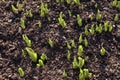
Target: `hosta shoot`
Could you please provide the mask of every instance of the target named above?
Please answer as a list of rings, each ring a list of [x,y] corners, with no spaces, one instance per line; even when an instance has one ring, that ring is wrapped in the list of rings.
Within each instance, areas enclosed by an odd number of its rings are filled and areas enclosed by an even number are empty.
[[[67,77],[67,74],[65,70],[63,72],[63,76],[64,78]]]
[[[25,26],[25,22],[23,18],[20,18],[20,24],[22,29],[23,29],[27,28]]]
[[[81,45],[79,45],[78,50],[78,56],[82,56],[83,50],[83,46]]]
[[[96,17],[96,20],[101,20],[101,16],[102,18],[100,10],[98,9]]]
[[[23,34],[22,37],[25,42],[27,46],[27,47],[31,47],[31,43],[32,44],[30,39],[28,38],[26,34]]]
[[[48,42],[50,47],[53,48],[54,46],[54,44],[51,38],[49,38]]]
[[[37,54],[32,48],[26,47],[25,49],[32,60],[34,62],[36,62],[38,57],[37,58]]]
[[[82,18],[81,20],[80,15],[77,15],[77,22],[80,28],[82,25]]]
[[[102,56],[105,55],[106,51],[104,47],[102,47],[100,51],[100,53]]]
[[[46,60],[49,58],[45,55],[47,54],[42,53],[41,58],[41,60],[45,61]]]
[[[20,67],[19,66],[18,71],[20,75],[20,77],[24,77],[25,74],[22,68]]]
[[[64,19],[63,18],[63,14],[64,13],[60,12],[58,20],[60,25],[63,27],[61,28],[65,28],[66,27],[66,23]]]
[[[82,34],[80,34],[79,39],[79,43],[81,44],[83,40]]]
[[[67,50],[67,59],[70,60],[71,55],[70,50]]]

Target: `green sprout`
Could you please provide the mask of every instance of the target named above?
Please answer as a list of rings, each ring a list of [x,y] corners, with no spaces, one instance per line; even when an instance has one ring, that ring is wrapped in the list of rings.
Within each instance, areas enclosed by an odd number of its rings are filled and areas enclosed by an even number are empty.
[[[101,34],[103,30],[102,25],[103,24],[99,24],[99,25],[100,26],[96,25],[96,32],[100,33]]]
[[[28,47],[31,47],[31,41],[27,36],[26,34],[23,34],[22,37]]]
[[[117,1],[117,6],[116,7],[120,9],[120,1]]]
[[[70,56],[71,56],[70,50],[67,50],[67,59],[70,60]]]
[[[67,77],[67,74],[65,70],[63,72],[63,76],[64,78]]]
[[[87,78],[91,78],[92,77],[92,73],[90,73],[88,69],[83,69],[84,77]]]
[[[22,3],[21,5],[18,1],[17,3],[18,11],[22,11]]]
[[[41,1],[40,12],[40,16],[42,17],[46,16],[44,15],[47,14],[49,12],[48,7],[48,5],[42,2]]]
[[[102,56],[105,55],[106,51],[104,47],[102,47],[100,51],[100,53]]]
[[[71,49],[71,45],[67,42],[67,47],[69,51]]]
[[[31,11],[30,9],[29,12],[26,8],[26,16],[32,18],[33,16],[32,12]]]
[[[72,15],[71,11],[69,9],[68,12],[69,17],[73,16]]]
[[[84,70],[80,69],[79,78],[79,80],[85,80],[83,71]]]
[[[77,22],[80,28],[82,25],[82,18],[81,20],[80,15],[77,15]]]
[[[45,55],[47,54],[42,53],[41,58],[41,60],[45,61],[46,60],[49,58]]]
[[[74,3],[79,4],[80,4],[80,0],[74,0]]]
[[[119,15],[117,13],[114,18],[114,20],[116,23],[119,19]]]
[[[94,24],[92,24],[91,28],[89,30],[92,36],[93,34],[94,36],[95,31],[94,28]]]
[[[41,29],[42,28],[42,24],[41,21],[38,21],[38,25]]]
[[[109,21],[106,21],[104,24],[104,31],[107,32],[109,24]]]
[[[78,56],[82,56],[83,50],[83,46],[81,45],[79,45],[78,50]]]
[[[22,29],[23,29],[27,28],[25,26],[25,22],[23,18],[20,18],[20,24]]]
[[[25,53],[23,49],[22,50],[22,56],[25,57]]]
[[[82,34],[80,34],[79,39],[79,43],[81,44],[83,40]]]
[[[100,20],[101,18],[101,13],[99,9],[98,9],[96,17],[96,20]]]
[[[112,3],[113,6],[115,7],[117,4],[117,0],[114,0]]]
[[[37,67],[43,67],[44,65],[43,60],[40,59],[38,60],[39,64],[38,62]]]
[[[38,61],[37,60],[37,54],[32,48],[26,47],[25,49],[32,60],[34,62]]]
[[[84,43],[85,47],[88,47],[88,41],[86,37],[85,36]]]
[[[80,57],[78,57],[78,62],[79,60],[78,65],[80,70],[84,65],[84,61],[85,63],[84,59],[83,59]]]
[[[92,21],[93,19],[92,15],[89,15],[90,20]]]
[[[56,0],[56,2],[60,3],[64,1],[65,0]]]
[[[72,61],[73,67],[74,69],[78,68],[78,62],[76,56],[74,56],[73,63]]]
[[[49,38],[48,42],[51,48],[55,47],[54,46],[54,44],[51,38]]]
[[[84,70],[80,69],[79,78],[79,80],[85,80],[85,78],[91,78],[92,77],[92,73],[90,73],[88,69],[82,69]]]
[[[66,23],[64,19],[63,18],[63,14],[64,13],[60,12],[58,20],[60,25],[63,27],[61,28],[65,28],[66,27]]]
[[[20,77],[24,77],[24,75],[25,75],[23,70],[20,66],[18,69],[18,71],[20,75]]]
[[[98,8],[98,4],[96,2],[95,6],[96,10]]]
[[[75,48],[75,41],[73,39],[71,42],[71,47],[74,48]]]
[[[66,0],[67,4],[70,4],[71,2],[71,0]]]
[[[111,32],[113,28],[113,26],[111,22],[110,22],[108,31]]]
[[[18,13],[18,9],[14,7],[16,6],[12,5],[11,4],[12,10],[13,12],[17,14]]]
[[[85,32],[84,30],[86,37],[89,33],[88,28],[85,26]]]

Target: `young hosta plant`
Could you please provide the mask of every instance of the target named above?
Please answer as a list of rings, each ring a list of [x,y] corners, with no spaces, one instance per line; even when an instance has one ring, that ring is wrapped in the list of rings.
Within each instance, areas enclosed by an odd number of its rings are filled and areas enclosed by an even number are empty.
[[[82,25],[82,18],[81,20],[80,15],[77,15],[77,22],[80,28]]]
[[[83,40],[82,33],[81,33],[79,37],[79,43],[81,44]]]
[[[31,41],[27,36],[26,34],[23,34],[22,37],[28,47],[31,47]]]
[[[80,4],[80,0],[74,0],[74,3],[79,4]]]
[[[75,41],[73,39],[71,42],[71,47],[74,48],[75,48]]]
[[[117,22],[118,22],[119,18],[118,14],[116,14],[114,18],[114,21]]]
[[[80,57],[78,57],[78,65],[80,70],[84,65],[84,61],[85,63],[84,59],[83,59]]]
[[[25,74],[22,68],[20,67],[19,66],[18,71],[20,75],[20,77],[24,77]]]
[[[105,55],[106,51],[104,47],[102,47],[100,51],[100,53],[102,56]]]
[[[73,16],[72,15],[71,11],[69,9],[68,12],[69,17]]]
[[[55,47],[54,46],[54,44],[51,38],[49,38],[48,42],[51,48]]]
[[[67,74],[65,70],[63,72],[63,76],[64,78],[67,77]]]
[[[78,68],[78,62],[76,56],[74,56],[73,63],[72,61],[73,67],[74,69]]]
[[[101,20],[101,16],[102,18],[100,10],[97,11],[96,20]]]
[[[88,69],[83,69],[83,73],[85,78],[91,78],[92,77],[92,73],[90,73]]]
[[[47,14],[49,12],[48,7],[48,5],[42,2],[41,1],[40,12],[40,16],[42,17],[46,16],[44,15]]]
[[[21,5],[18,1],[17,4],[18,11],[22,11],[22,3]]]
[[[39,64],[38,62],[37,67],[43,67],[44,65],[43,60],[40,59],[38,60]]]
[[[70,44],[67,42],[67,47],[69,51],[71,48],[72,48]]]
[[[33,15],[31,11],[32,10],[27,11],[29,10],[26,10],[26,16],[32,18],[33,16]]]
[[[107,32],[108,30],[109,25],[109,21],[106,21],[104,24],[104,31]]]
[[[90,35],[94,35],[95,31],[94,28],[94,24],[92,24],[91,29],[90,27],[89,32],[92,34]]]
[[[37,58],[37,54],[32,48],[26,47],[25,49],[32,60],[34,62],[36,62],[38,57]]]
[[[16,6],[12,5],[11,4],[12,10],[13,12],[17,14],[18,13],[18,9],[14,7]]]
[[[92,73],[90,73],[88,69],[82,69],[84,70],[80,69],[79,78],[79,80],[85,80],[85,78],[91,78],[92,77]]]
[[[70,60],[71,55],[70,50],[67,50],[67,59]]]
[[[112,2],[112,6],[116,7],[117,5],[117,0],[115,0]]]
[[[46,60],[49,58],[45,55],[47,54],[42,53],[41,58],[41,60],[45,61]]]
[[[78,50],[78,56],[82,56],[83,50],[83,46],[81,45],[79,45]]]
[[[88,41],[86,37],[85,36],[84,43],[85,47],[88,47]]]
[[[110,22],[108,30],[110,33],[112,31],[113,27],[112,23]]]
[[[63,18],[63,14],[64,13],[60,12],[58,20],[60,25],[63,27],[61,28],[65,28],[66,27],[66,23],[64,19]]]
[[[20,24],[22,29],[23,29],[27,28],[25,26],[25,22],[23,18],[20,18]]]
[[[89,34],[88,28],[85,26],[85,31],[84,32],[86,36]]]
[[[96,25],[96,30],[95,28],[96,32],[98,32],[100,34],[101,34],[103,30],[102,25],[103,24],[99,24],[99,25],[100,26]]]

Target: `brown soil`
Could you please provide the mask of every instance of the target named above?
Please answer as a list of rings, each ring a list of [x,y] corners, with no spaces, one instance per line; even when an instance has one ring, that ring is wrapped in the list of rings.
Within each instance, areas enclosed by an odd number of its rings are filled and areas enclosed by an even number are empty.
[[[92,23],[102,23],[108,20],[112,22],[113,24],[113,30],[110,34],[109,32],[100,34],[95,33],[93,36],[89,35],[87,37],[89,44],[88,48],[84,48],[84,52],[83,55],[84,59],[87,55],[89,59],[85,64],[84,68],[88,68],[93,75],[91,76],[93,77],[88,80],[120,80],[120,19],[116,24],[113,19],[116,13],[117,14],[118,13],[120,17],[120,10],[116,8],[112,7],[112,0],[96,0],[93,2],[91,2],[95,0],[84,0],[81,1],[81,5],[67,5],[67,3],[66,2],[62,3],[57,3],[56,0],[43,0],[44,2],[48,4],[49,12],[43,19],[39,15],[39,11],[40,1],[38,0],[27,0],[26,4],[24,3],[20,0],[20,4],[21,2],[23,6],[23,11],[16,14],[12,13],[11,4],[16,5],[17,1],[11,0],[7,0],[4,2],[0,1],[0,80],[21,80],[20,76],[18,72],[18,67],[22,67],[25,72],[25,80],[78,80],[79,70],[74,70],[72,64],[74,54],[75,55],[77,55],[78,41],[79,35],[80,33],[84,33],[84,26],[86,26],[90,27]],[[41,54],[44,53],[48,56],[48,60],[45,62],[45,66],[40,68],[36,67],[36,63],[32,62],[27,53],[25,53],[26,57],[23,57],[21,54],[22,48],[23,50],[26,46],[26,45],[22,38],[22,34],[26,33],[32,42],[32,47],[38,55],[40,57]],[[71,59],[70,61],[66,59],[67,53],[67,49],[66,42],[70,42],[71,40],[75,40],[76,48],[72,49],[71,52]],[[67,25],[67,27],[63,29],[62,28],[59,24],[58,21],[59,12],[63,11],[61,12],[63,12],[65,21],[66,21]],[[101,9],[100,10],[102,14],[102,19],[101,21],[97,21],[95,20],[95,16],[97,12],[97,9],[94,8],[95,3],[98,3],[98,9]],[[82,27],[78,27],[76,19],[76,14],[80,14],[82,18],[83,22],[83,26]],[[20,19],[21,17],[25,19],[26,26],[26,30],[21,30],[20,23]],[[31,10],[33,13],[33,18],[29,18],[25,17],[25,11],[26,9]],[[100,50],[102,44],[105,48],[107,52],[104,57],[100,55]],[[54,42],[54,48],[52,49],[49,47],[48,40],[50,37]],[[64,69],[65,69],[68,74],[67,78],[63,78],[62,74]],[[42,28],[38,28],[37,22],[40,20],[42,23]],[[73,16],[69,17],[68,14],[67,10],[71,10]],[[90,21],[88,17],[91,14],[93,14],[93,21]],[[84,6],[84,10],[80,9],[82,4]],[[51,20],[50,22],[48,19],[49,17]]]

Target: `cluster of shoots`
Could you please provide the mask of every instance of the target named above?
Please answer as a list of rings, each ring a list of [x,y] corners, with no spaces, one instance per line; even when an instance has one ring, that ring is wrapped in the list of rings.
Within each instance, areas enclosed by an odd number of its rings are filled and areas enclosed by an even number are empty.
[[[82,25],[82,18],[81,20],[80,15],[77,15],[77,22],[80,28]]]
[[[113,6],[117,8],[120,8],[120,1],[116,0],[114,0],[112,3]]]
[[[27,47],[31,47],[31,41],[27,36],[26,34],[23,34],[22,37],[25,42],[27,46]]]
[[[74,56],[73,65],[74,70],[75,69],[79,68],[80,70],[84,65],[84,61],[85,63],[84,59],[80,57],[76,58],[76,56]]]
[[[32,48],[26,47],[25,49],[33,62],[36,62],[38,57],[37,54]]]
[[[32,18],[33,16],[33,15],[31,11],[32,10],[27,11],[29,10],[26,10],[26,16]]]
[[[63,18],[63,14],[64,13],[60,12],[58,20],[60,25],[63,27],[61,28],[65,28],[66,27],[66,23],[64,19]]]
[[[92,77],[92,73],[90,73],[88,69],[82,69],[84,70],[80,69],[79,78],[79,80],[85,80],[85,78],[91,78]]]
[[[40,12],[40,16],[42,17],[46,16],[44,15],[47,14],[49,12],[48,7],[48,5],[42,2],[41,1]]]
[[[39,60],[38,59],[39,64],[38,62],[37,67],[43,67],[44,65],[44,61],[48,59],[49,58],[45,55],[47,54],[42,53],[42,54]]]
[[[20,67],[19,66],[18,71],[20,75],[20,77],[24,77],[25,74],[22,68]]]
[[[17,13],[22,11],[22,5],[18,2],[16,6],[17,6],[17,8],[13,5],[11,5],[12,11],[17,14],[19,14]]]

